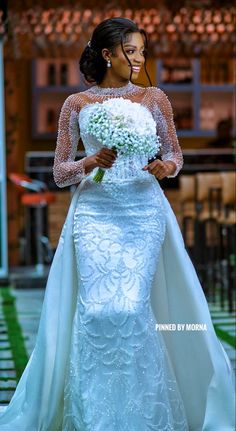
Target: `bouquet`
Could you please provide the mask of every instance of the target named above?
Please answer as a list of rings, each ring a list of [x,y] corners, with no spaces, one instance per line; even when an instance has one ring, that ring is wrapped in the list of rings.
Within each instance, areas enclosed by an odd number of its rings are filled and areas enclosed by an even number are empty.
[[[159,137],[156,133],[156,124],[151,113],[147,108],[140,104],[123,98],[112,98],[101,103],[96,101],[94,110],[92,110],[88,120],[87,128],[87,132],[95,138],[104,146],[110,149],[115,149],[118,155],[145,155],[149,158],[154,157],[160,147]],[[105,172],[103,168],[99,168],[93,179],[96,182],[101,182]]]

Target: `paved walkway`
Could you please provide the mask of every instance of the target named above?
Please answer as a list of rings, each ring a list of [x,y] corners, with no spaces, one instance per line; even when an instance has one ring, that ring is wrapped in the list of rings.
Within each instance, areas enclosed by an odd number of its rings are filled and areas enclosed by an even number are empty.
[[[13,295],[16,297],[16,305],[18,321],[21,327],[24,338],[24,342],[28,356],[29,358],[34,346],[39,323],[39,321],[44,294],[44,289],[31,289],[23,290],[19,290],[12,290]],[[9,343],[6,324],[4,318],[1,301],[0,304],[0,404],[5,404],[9,402],[14,392],[14,388],[16,387],[16,374],[13,360],[12,353],[9,349]]]
[[[11,290],[16,299],[16,305],[18,320],[22,329],[26,350],[29,357],[33,349],[37,332],[44,293],[44,289],[35,289],[19,290]],[[0,304],[0,404],[7,404],[13,395],[16,384],[16,374],[14,368],[14,364],[11,351],[9,348],[9,344],[6,324],[1,303]],[[210,304],[209,307],[214,325],[223,333],[228,334],[232,337],[236,337],[235,319],[226,312],[225,311],[221,311],[219,306]],[[236,355],[235,344],[234,347],[227,342],[221,340],[221,341],[232,364],[233,369],[236,373]]]

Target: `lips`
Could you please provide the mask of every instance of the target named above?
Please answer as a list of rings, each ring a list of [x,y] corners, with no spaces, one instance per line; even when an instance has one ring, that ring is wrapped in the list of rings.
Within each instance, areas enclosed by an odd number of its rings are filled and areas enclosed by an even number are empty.
[[[136,73],[139,73],[141,68],[141,67],[136,66],[132,66],[132,71]]]

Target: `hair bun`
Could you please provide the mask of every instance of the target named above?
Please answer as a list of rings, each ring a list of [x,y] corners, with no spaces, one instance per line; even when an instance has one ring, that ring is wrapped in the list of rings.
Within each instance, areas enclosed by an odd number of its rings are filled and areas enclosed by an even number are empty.
[[[81,56],[80,61],[80,69],[81,71],[84,75],[86,80],[91,83],[96,82],[96,72],[98,65],[98,60],[99,54],[92,48],[91,43],[91,42],[86,45],[86,46]]]
[[[145,35],[145,39],[147,42],[145,32],[139,29],[137,25],[132,21],[126,18],[114,17],[116,18],[110,18],[103,21],[94,29],[92,36],[81,55],[80,62],[80,69],[87,82],[100,84],[102,82],[107,71],[107,63],[102,54],[102,50],[105,48],[109,50],[113,55],[116,47],[123,43],[128,34],[139,32]]]

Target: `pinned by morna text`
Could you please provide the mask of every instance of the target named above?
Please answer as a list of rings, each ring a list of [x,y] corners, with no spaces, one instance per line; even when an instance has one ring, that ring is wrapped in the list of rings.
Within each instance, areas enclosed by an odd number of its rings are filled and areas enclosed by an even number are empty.
[[[155,327],[156,331],[207,331],[207,324],[205,323],[176,323],[178,324],[172,323],[156,323]]]

